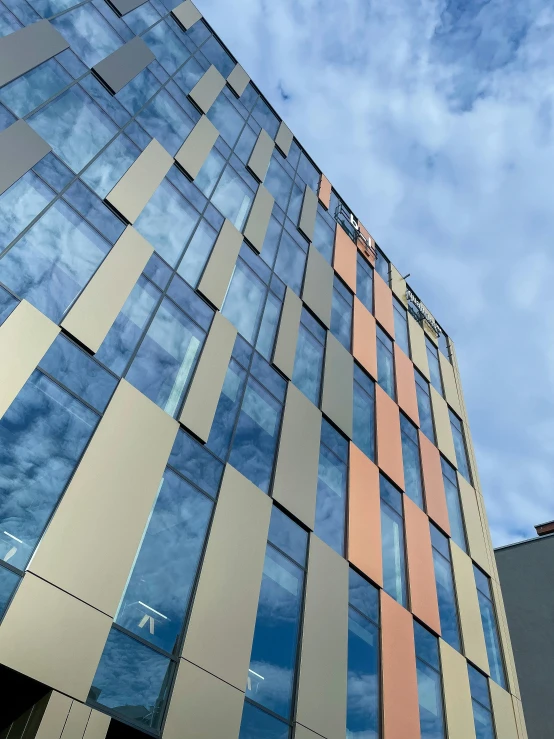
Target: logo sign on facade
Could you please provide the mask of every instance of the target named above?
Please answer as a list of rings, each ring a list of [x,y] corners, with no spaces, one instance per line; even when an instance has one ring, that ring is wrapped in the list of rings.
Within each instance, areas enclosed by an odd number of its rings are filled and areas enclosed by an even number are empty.
[[[407,286],[405,295],[408,302],[409,309],[413,316],[421,323],[425,320],[430,327],[436,334],[438,336],[444,332],[434,318],[415,294]]]

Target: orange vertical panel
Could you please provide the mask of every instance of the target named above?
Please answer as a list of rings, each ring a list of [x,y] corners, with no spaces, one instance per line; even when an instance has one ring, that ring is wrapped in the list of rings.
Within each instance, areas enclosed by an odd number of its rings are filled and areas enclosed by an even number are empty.
[[[441,464],[440,454],[438,450],[426,436],[420,430],[419,435],[419,441],[426,506],[428,516],[446,533],[450,535],[449,519]]]
[[[410,418],[419,427],[419,418],[414,371],[413,363],[406,355],[399,346],[395,342],[394,346],[395,366],[397,397],[399,406]]]
[[[331,189],[331,185],[328,179],[322,173],[321,177],[318,196],[319,200],[325,208],[329,209],[330,203]]]
[[[381,590],[382,675],[383,703],[383,739],[420,739],[419,707],[413,623],[412,614]]]
[[[376,332],[376,323],[373,316],[356,296],[354,299],[353,325],[353,356],[375,380],[377,376]]]
[[[440,635],[440,621],[432,549],[428,516],[409,498],[404,496],[404,512],[411,609],[412,613],[436,633]]]
[[[342,227],[337,223],[335,231],[335,238],[334,259],[333,266],[336,272],[355,294],[356,291],[356,270],[357,250],[356,246]]]
[[[379,471],[375,464],[351,442],[350,449],[349,484],[348,560],[376,583],[382,587],[382,556],[380,511]]]
[[[380,469],[396,484],[403,490],[404,486],[404,480],[399,411],[398,405],[392,400],[380,386],[375,384],[376,402],[376,432],[377,462]]]
[[[393,303],[393,298],[392,291],[379,274],[375,271],[374,276],[374,295],[375,317],[376,319],[390,336],[394,339],[394,326]]]
[[[368,249],[361,239],[358,239],[357,244],[358,249],[364,254],[370,263],[374,266],[375,264],[375,257],[371,249]],[[358,226],[361,234],[366,239],[369,244],[371,248],[375,249],[375,242],[364,225],[360,222],[358,222]]]

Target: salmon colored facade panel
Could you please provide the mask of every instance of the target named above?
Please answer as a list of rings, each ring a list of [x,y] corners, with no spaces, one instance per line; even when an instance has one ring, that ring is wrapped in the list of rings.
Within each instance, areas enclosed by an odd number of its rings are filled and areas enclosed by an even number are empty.
[[[437,593],[428,516],[409,498],[404,496],[404,513],[411,610],[413,614],[438,635],[441,635]]]
[[[375,265],[375,259],[374,252],[375,246],[375,242],[369,233],[369,232],[361,222],[358,222],[358,226],[361,234],[366,240],[371,248],[368,249],[366,245],[362,239],[358,239],[357,244],[358,249],[359,249],[373,266]]]
[[[331,188],[331,184],[327,178],[322,173],[321,177],[318,196],[319,200],[326,209],[328,209],[330,205]]]
[[[409,357],[403,352],[399,345],[395,343],[394,349],[396,384],[398,403],[400,407],[418,427],[419,425],[419,417],[413,364]]]
[[[404,479],[399,410],[398,406],[385,392],[379,385],[375,385],[376,407],[376,435],[377,463],[380,469],[397,485],[404,491]]]
[[[376,323],[373,316],[356,296],[354,299],[353,323],[353,356],[375,380],[377,376],[376,332]]]
[[[419,435],[419,441],[423,480],[427,512],[430,519],[440,527],[444,532],[450,536],[450,530],[448,512],[441,463],[440,452],[420,430]]]
[[[394,330],[393,299],[392,291],[379,274],[375,271],[374,276],[374,310],[376,319],[390,336],[394,339]]]
[[[348,560],[380,587],[383,583],[382,570],[382,555],[380,513],[379,471],[376,465],[361,451],[351,442],[350,447],[349,487]]]
[[[413,623],[412,615],[385,592],[381,591],[382,674],[383,706],[383,739],[420,739],[419,707]]]
[[[334,259],[333,266],[336,272],[354,293],[356,292],[356,272],[357,250],[356,246],[342,227],[337,223],[335,231],[335,236]]]

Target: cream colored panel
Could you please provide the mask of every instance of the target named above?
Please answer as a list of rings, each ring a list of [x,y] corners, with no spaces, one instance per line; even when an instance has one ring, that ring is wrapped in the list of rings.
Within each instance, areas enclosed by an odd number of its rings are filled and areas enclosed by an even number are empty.
[[[69,697],[54,690],[50,695],[48,702],[39,727],[34,739],[57,739],[61,736],[72,702]]]
[[[123,306],[154,250],[152,246],[131,226],[128,226],[106,257],[84,290],[73,305],[62,323],[62,327],[92,352],[97,352]]]
[[[458,394],[453,368],[451,364],[441,351],[438,352],[441,372],[446,401],[459,416],[463,415]]]
[[[241,65],[237,63],[227,79],[227,83],[235,93],[236,95],[240,97],[250,81],[250,78]]]
[[[412,360],[419,371],[430,381],[430,375],[425,340],[425,335],[423,330],[419,324],[408,311],[408,326],[411,354]]]
[[[408,302],[406,298],[406,282],[395,266],[391,264],[390,269],[391,289],[395,296],[403,303],[405,307],[408,307]]]
[[[208,118],[204,114],[196,124],[175,156],[177,162],[191,179],[195,179],[202,167],[217,139],[219,135],[218,130]]]
[[[452,564],[457,595],[458,606],[465,656],[487,674],[490,674],[487,653],[476,587],[472,560],[451,540],[451,550]]]
[[[225,80],[215,66],[211,65],[189,93],[189,97],[197,106],[202,113],[207,113],[218,96],[225,86]]]
[[[353,374],[354,368],[353,357],[331,333],[327,332],[322,401],[321,407],[323,411],[343,432],[348,438],[352,439],[353,421]]]
[[[504,690],[491,679],[489,682],[492,706],[496,731],[496,739],[518,739],[518,735],[512,697],[509,693]]]
[[[446,719],[448,731],[448,739],[476,739],[472,703],[466,659],[443,640],[439,639],[443,685]]]
[[[200,11],[196,7],[190,0],[186,0],[172,10],[172,13],[182,26],[187,30],[193,26],[196,22],[202,18]]]
[[[297,343],[302,310],[302,302],[294,292],[287,285],[285,296],[282,307],[277,336],[273,355],[272,362],[288,379],[292,378],[294,367]]]
[[[29,567],[32,572],[111,616],[115,614],[162,478],[178,427],[178,423],[127,382],[122,379],[55,514]]]
[[[255,145],[250,155],[247,166],[251,172],[260,182],[264,182],[274,148],[274,144],[273,140],[266,131],[262,128],[259,134]]]
[[[0,327],[0,355],[3,359],[0,363],[0,417],[3,416],[26,382],[56,337],[59,332],[60,328],[24,299],[14,310]]]
[[[112,623],[110,618],[28,572],[24,577],[0,626],[0,663],[82,701],[86,699]],[[72,557],[69,550],[66,557]]]
[[[312,533],[310,540],[310,548],[304,611],[304,622],[298,688],[297,711],[296,717],[298,722],[328,739],[345,739],[347,672],[348,612],[348,562]]]
[[[311,731],[305,727],[300,724],[295,724],[294,739],[320,739],[319,735]]]
[[[521,701],[518,698],[514,697],[512,698],[518,733],[518,739],[528,739],[523,709]]]
[[[216,312],[209,332],[206,339],[179,421],[203,442],[207,443],[210,432],[237,334],[235,327],[220,313]]]
[[[520,693],[516,667],[512,647],[506,615],[502,593],[498,580],[493,576],[490,581],[497,620],[500,640],[505,662],[509,690],[515,697],[520,698]]]
[[[243,236],[227,218],[220,231],[197,289],[208,301],[218,309],[222,306],[243,241]]]
[[[288,387],[273,486],[273,498],[282,504],[285,508],[310,529],[314,529],[316,498],[318,479],[318,469],[322,414],[316,406],[293,384],[289,382]]]
[[[163,732],[164,739],[214,739],[237,739],[240,728],[244,699],[243,692],[185,660],[180,660],[179,667]]]
[[[73,701],[60,739],[82,739],[91,713],[91,708],[77,701]]]
[[[105,198],[107,202],[111,205],[131,224],[136,220],[162,181],[174,162],[172,157],[155,138],[149,144]]]
[[[451,463],[457,469],[457,463],[448,407],[445,401],[431,384],[430,387],[430,396],[438,448]]]
[[[288,156],[289,151],[293,140],[293,135],[291,131],[285,123],[281,121],[275,140],[275,144],[281,151],[285,157]]]
[[[183,657],[242,691],[245,689],[261,583],[271,508],[271,499],[232,467],[227,464],[219,495],[183,650]]]
[[[88,723],[86,729],[83,739],[105,739],[106,734],[110,723],[110,717],[93,709]]]
[[[264,242],[272,211],[274,203],[274,199],[270,192],[260,183],[256,194],[245,226],[243,230],[244,236],[257,253],[261,252]]]
[[[477,493],[459,472],[457,475],[463,512],[471,557],[480,567],[490,574],[490,569],[488,552],[485,540],[484,532],[477,501]]]

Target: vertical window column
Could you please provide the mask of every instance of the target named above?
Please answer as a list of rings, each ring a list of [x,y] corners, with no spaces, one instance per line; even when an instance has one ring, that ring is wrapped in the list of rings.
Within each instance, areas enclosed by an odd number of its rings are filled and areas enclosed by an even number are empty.
[[[468,482],[472,485],[472,480],[469,467],[469,463],[465,438],[461,420],[449,409],[450,422],[455,449],[457,466],[459,471]]]
[[[353,408],[353,443],[373,461],[375,460],[375,383],[358,365],[354,363]]]
[[[352,324],[353,299],[353,295],[335,274],[333,286],[333,290],[331,320],[331,332],[350,353],[351,350]]]
[[[316,504],[315,533],[321,539],[342,556],[344,552],[345,521],[346,507],[346,491],[348,471],[348,441],[324,419],[322,421]]]
[[[474,572],[481,616],[485,638],[491,678],[504,689],[506,689],[506,682],[505,671],[500,643],[496,616],[492,598],[491,586],[489,578],[474,564]]]
[[[476,739],[496,739],[496,734],[493,723],[490,695],[488,681],[485,676],[468,663],[468,670],[473,710]]]
[[[407,314],[406,310],[400,301],[395,297],[393,297],[394,322],[395,330],[395,341],[408,357],[410,357],[410,351]]]
[[[429,367],[431,383],[440,395],[444,398],[444,390],[443,386],[438,353],[438,349],[429,338],[428,336],[425,336],[426,350]]]
[[[436,445],[436,438],[434,428],[430,396],[429,383],[414,367],[418,411],[421,430],[432,443]]]
[[[314,405],[319,406],[326,336],[326,329],[303,307],[298,335],[292,381]]]
[[[445,727],[443,703],[441,669],[439,654],[438,638],[414,620],[414,629],[417,675],[421,739],[445,739]]]
[[[360,253],[357,253],[357,259],[356,282],[356,296],[362,303],[366,307],[369,312],[373,314],[373,269]]]
[[[442,638],[457,651],[461,652],[461,645],[458,612],[452,569],[448,538],[443,534],[430,522],[431,535],[436,585],[437,591]]]
[[[456,472],[454,468],[441,456],[441,462],[446,499],[452,539],[464,552],[467,552],[467,548],[465,531]]]
[[[394,400],[395,396],[394,365],[393,346],[393,342],[381,328],[378,324],[377,327],[377,357],[378,383],[385,392]]]
[[[400,421],[404,475],[405,487],[405,492],[419,507],[423,509],[423,491],[418,433],[416,428],[403,413],[400,413]]]
[[[402,494],[381,474],[380,480],[383,575],[383,585],[385,592],[406,608],[407,604],[404,528]]]

